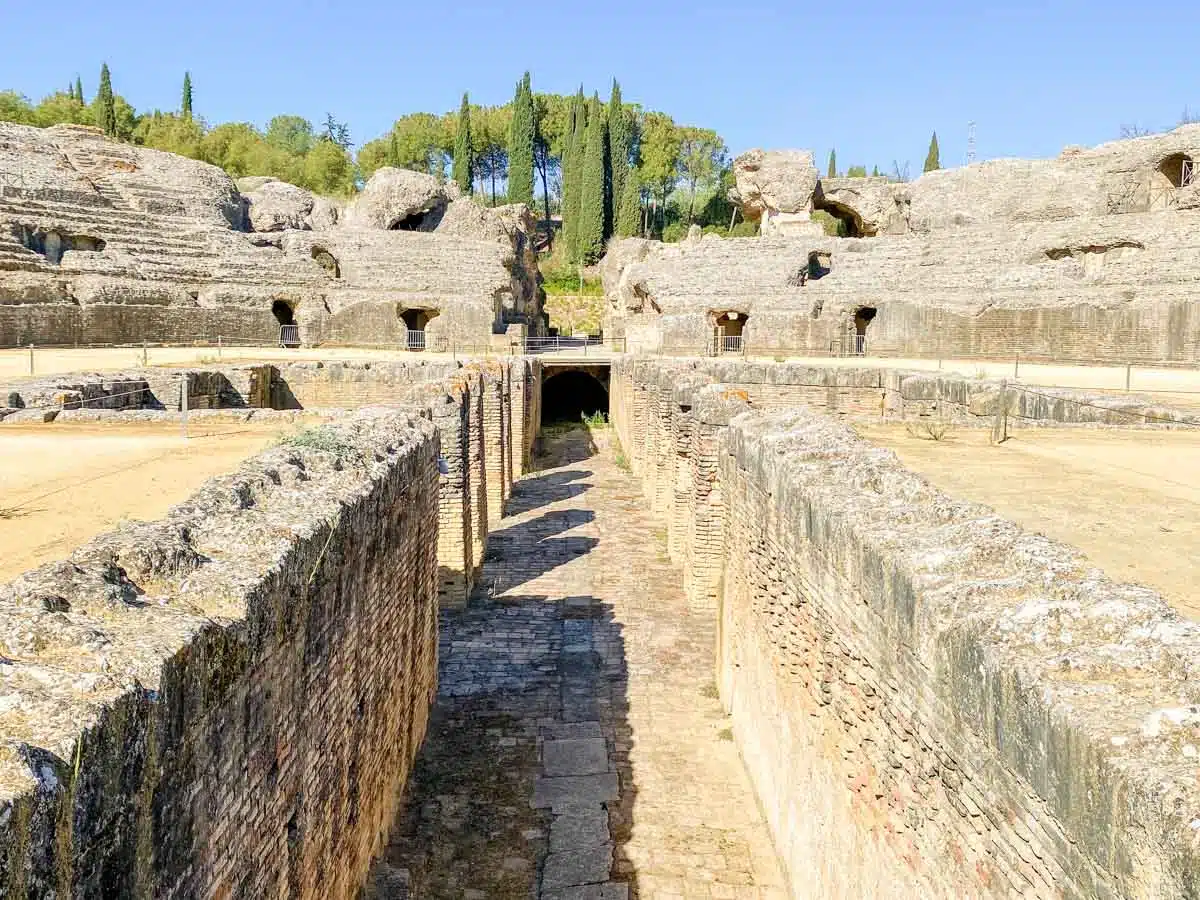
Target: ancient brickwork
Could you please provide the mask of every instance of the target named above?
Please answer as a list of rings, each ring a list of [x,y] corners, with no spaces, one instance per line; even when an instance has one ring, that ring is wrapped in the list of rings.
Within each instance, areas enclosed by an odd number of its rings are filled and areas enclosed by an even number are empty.
[[[692,606],[716,605],[719,617],[718,684],[796,897],[1005,896],[1073,897],[1184,896],[1195,889],[1194,810],[1200,807],[1194,771],[1196,717],[1187,704],[1189,671],[1200,659],[1200,636],[1150,590],[1109,582],[1075,551],[1022,531],[985,508],[949,499],[829,418],[807,411],[756,412],[749,401],[759,377],[739,389],[727,367],[687,385],[697,366],[623,359],[613,367],[613,420],[632,467],[652,498],[666,456],[691,480],[668,494],[675,552],[694,570],[686,583]],[[660,445],[664,408],[677,440]],[[680,504],[695,523],[680,530]]]
[[[127,526],[80,548],[68,563],[45,566],[0,589],[8,702],[0,716],[7,749],[2,764],[5,809],[0,827],[0,882],[5,896],[228,896],[355,897],[375,853],[422,737],[436,676],[438,442],[432,425],[407,413],[378,411],[332,426],[331,451],[285,446],[266,452],[232,475],[216,479],[157,524]]]

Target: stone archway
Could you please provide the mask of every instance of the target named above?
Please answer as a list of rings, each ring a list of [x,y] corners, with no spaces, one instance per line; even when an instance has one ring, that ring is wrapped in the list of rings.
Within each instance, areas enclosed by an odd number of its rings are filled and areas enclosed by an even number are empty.
[[[437,309],[419,308],[402,308],[397,310],[397,314],[405,329],[405,342],[407,349],[415,351],[426,350],[429,346],[428,336],[427,332],[429,324],[439,313]]]
[[[575,367],[546,366],[543,370],[541,401],[541,423],[546,424],[580,422],[583,417],[602,413],[607,416],[609,409],[608,366],[581,366]]]

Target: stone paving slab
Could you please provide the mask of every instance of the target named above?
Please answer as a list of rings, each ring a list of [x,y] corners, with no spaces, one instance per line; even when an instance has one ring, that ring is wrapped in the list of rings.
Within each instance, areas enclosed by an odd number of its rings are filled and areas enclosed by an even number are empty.
[[[668,900],[723,897],[780,900],[785,897],[779,865],[714,688],[716,625],[714,613],[689,610],[682,589],[682,574],[666,558],[662,525],[648,514],[633,476],[617,468],[602,438],[597,455],[588,455],[586,434],[577,432],[547,442],[553,466],[516,483],[510,513],[493,532],[481,584],[489,587],[465,609],[444,614],[440,622],[439,692],[428,734],[384,859],[411,874],[411,896],[436,900]]]
[[[546,740],[543,745],[543,766],[546,776],[564,776],[606,773],[610,768],[606,743],[603,738],[584,739]]]

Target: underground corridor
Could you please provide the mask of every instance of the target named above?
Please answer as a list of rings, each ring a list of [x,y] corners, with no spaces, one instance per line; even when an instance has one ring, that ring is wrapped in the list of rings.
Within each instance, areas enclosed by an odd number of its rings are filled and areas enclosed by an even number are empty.
[[[584,418],[602,414],[607,416],[609,408],[609,366],[605,364],[573,365],[567,366],[547,365],[543,368],[541,420],[544,425],[559,425],[569,423],[580,423]]]
[[[585,427],[577,416],[601,403],[604,387],[592,373],[567,370],[547,377],[544,403],[553,416],[574,417],[576,426],[548,429],[533,472],[516,482],[503,519],[492,529],[478,586],[467,607],[440,613],[439,687],[428,730],[383,856],[374,868],[366,897],[628,900],[677,896],[786,898],[781,870],[714,686],[716,613],[688,607],[680,569],[669,561],[659,525],[644,505],[636,479],[621,463],[615,438],[609,427]],[[584,384],[588,395],[570,397],[571,384]]]

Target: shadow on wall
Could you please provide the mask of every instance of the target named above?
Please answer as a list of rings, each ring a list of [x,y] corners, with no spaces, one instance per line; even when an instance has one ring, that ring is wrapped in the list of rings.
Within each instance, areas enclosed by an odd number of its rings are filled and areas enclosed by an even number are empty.
[[[506,897],[573,896],[568,886],[605,881],[618,866],[633,898],[638,896],[636,877],[623,850],[630,837],[636,791],[628,751],[633,739],[628,719],[628,674],[623,631],[608,605],[589,595],[547,596],[542,593],[502,593],[579,559],[594,547],[596,539],[559,535],[594,518],[588,509],[553,510],[493,534],[479,593],[469,609],[444,612],[440,619],[439,694],[402,810],[397,815],[383,859],[376,867],[366,897]],[[532,511],[587,491],[587,470],[566,470],[526,479],[516,484],[511,511]]]

